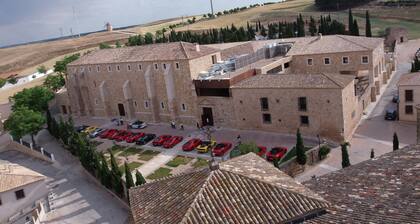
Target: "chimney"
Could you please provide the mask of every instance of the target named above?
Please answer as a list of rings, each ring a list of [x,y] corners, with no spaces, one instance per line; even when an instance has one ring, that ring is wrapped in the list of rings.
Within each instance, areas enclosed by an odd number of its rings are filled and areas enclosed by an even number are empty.
[[[199,52],[200,52],[200,46],[197,42],[196,44],[196,51]]]

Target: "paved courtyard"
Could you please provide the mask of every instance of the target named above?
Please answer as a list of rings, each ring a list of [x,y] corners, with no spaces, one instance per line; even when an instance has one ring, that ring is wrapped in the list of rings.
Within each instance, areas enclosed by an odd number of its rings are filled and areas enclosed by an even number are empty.
[[[45,219],[42,223],[48,224],[79,223],[77,224],[100,223],[121,224],[126,222],[128,215],[128,211],[123,204],[102,188],[91,180],[85,173],[77,160],[57,143],[46,131],[42,131],[38,136],[38,142],[45,148],[54,154],[57,161],[52,166],[51,164],[25,155],[16,151],[7,151],[0,154],[0,158],[26,167],[34,170],[48,177],[48,185],[51,189],[53,197],[51,201],[51,212],[47,214]],[[0,139],[3,144],[7,139],[8,135],[3,135]]]
[[[392,143],[394,131],[399,136],[400,147],[416,143],[416,128],[415,123],[396,121],[384,121],[385,110],[391,108],[397,109],[397,104],[392,103],[393,94],[397,94],[397,83],[401,76],[407,73],[411,68],[409,63],[410,55],[414,55],[414,51],[420,47],[420,40],[415,40],[398,46],[399,53],[397,57],[399,59],[396,73],[390,80],[388,85],[384,90],[381,97],[376,104],[372,104],[368,111],[367,115],[363,117],[350,142],[349,154],[351,164],[355,164],[370,159],[370,152],[373,147],[375,153],[375,157],[392,151]],[[309,180],[313,175],[319,176],[337,170],[341,169],[341,152],[340,148],[334,148],[331,152],[327,159],[312,167],[308,167],[306,171],[295,178],[301,181]]]

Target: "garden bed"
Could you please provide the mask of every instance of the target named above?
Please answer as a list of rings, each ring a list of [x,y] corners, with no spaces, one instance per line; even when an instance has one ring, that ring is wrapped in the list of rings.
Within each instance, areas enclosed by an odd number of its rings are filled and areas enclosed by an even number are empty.
[[[170,173],[172,170],[168,168],[160,167],[162,168],[160,168],[153,173],[148,176],[147,175],[147,179],[152,180],[160,179],[162,178],[171,176],[172,174]]]
[[[167,163],[166,165],[170,167],[178,167],[180,165],[185,165],[189,163],[189,162],[193,160],[193,158],[182,156],[178,156],[176,157]]]
[[[147,150],[143,152],[138,156],[138,159],[143,161],[147,161],[151,160],[154,156],[158,155],[160,152],[149,150]]]
[[[192,165],[192,167],[197,168],[208,167],[209,165],[209,164],[208,160],[203,159],[201,158],[197,158],[197,159]]]
[[[128,163],[128,167],[129,167],[131,171],[135,171],[134,170],[142,165],[143,165],[143,163],[137,162],[130,162],[132,163]],[[125,173],[125,168],[124,164],[120,166],[119,167],[119,171],[120,169],[121,173]]]

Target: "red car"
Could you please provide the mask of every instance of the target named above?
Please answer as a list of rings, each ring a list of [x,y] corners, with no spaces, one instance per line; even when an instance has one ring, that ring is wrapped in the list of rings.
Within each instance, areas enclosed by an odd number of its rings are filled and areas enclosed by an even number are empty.
[[[132,133],[128,131],[123,130],[121,131],[116,135],[112,138],[115,140],[119,142],[124,141],[129,137],[133,134]]]
[[[132,143],[136,141],[145,135],[145,133],[133,133],[131,136],[126,138],[126,142],[128,143]]]
[[[257,146],[258,150],[259,150],[257,154],[258,156],[262,157],[266,154],[267,150],[268,149],[264,146]]]
[[[273,147],[267,154],[267,159],[268,161],[272,161],[277,159],[281,159],[287,152],[287,148],[285,147]]]
[[[227,143],[221,142],[223,143],[218,143],[213,150],[214,157],[215,156],[222,156],[227,152],[229,151],[232,146],[232,144],[231,143]]]
[[[108,138],[118,132],[118,130],[114,129],[110,129],[104,132],[100,135],[100,138]]]
[[[192,139],[185,143],[182,148],[184,152],[185,151],[191,151],[195,149],[195,148],[201,144],[201,140],[199,139],[193,138],[195,139]]]
[[[170,135],[161,135],[152,142],[153,146],[161,146],[168,140],[173,136]]]
[[[183,137],[181,136],[174,136],[172,137],[168,140],[164,142],[163,147],[166,148],[171,148],[173,147],[183,140]]]

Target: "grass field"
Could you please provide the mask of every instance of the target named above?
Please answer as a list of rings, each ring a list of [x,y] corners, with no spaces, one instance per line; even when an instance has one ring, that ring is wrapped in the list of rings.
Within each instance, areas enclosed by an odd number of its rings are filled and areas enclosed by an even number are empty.
[[[152,159],[153,157],[159,154],[159,152],[150,150],[147,150],[143,152],[138,156],[138,159],[144,161],[148,161]]]
[[[167,163],[166,165],[172,167],[178,167],[179,165],[183,165],[187,164],[192,160],[193,160],[192,158],[188,157],[180,156],[178,156],[176,157]]]
[[[166,168],[162,167],[160,168],[153,173],[151,175],[147,176],[147,179],[153,180],[160,179],[166,177],[171,176],[170,171],[171,173],[171,169]]]

